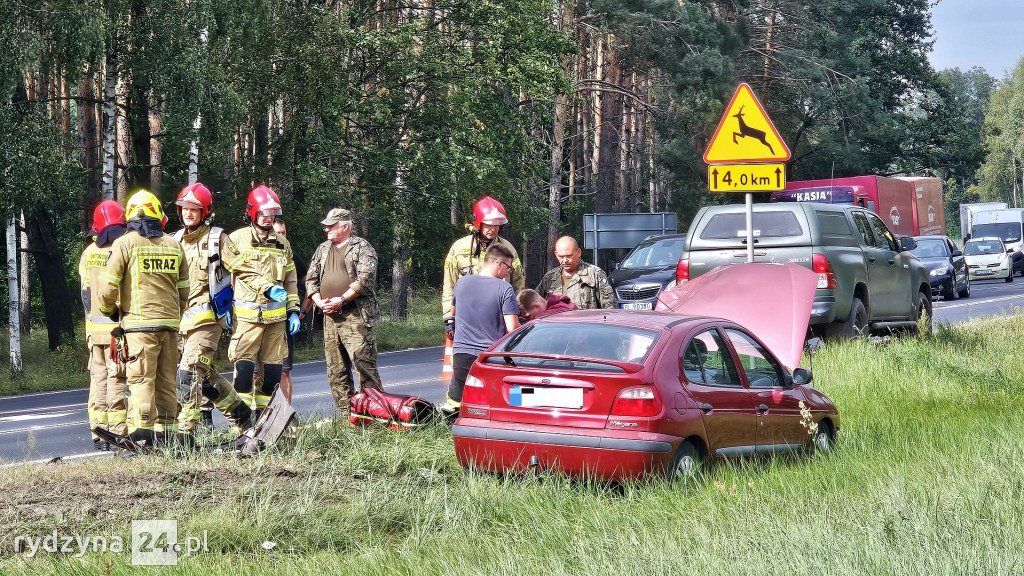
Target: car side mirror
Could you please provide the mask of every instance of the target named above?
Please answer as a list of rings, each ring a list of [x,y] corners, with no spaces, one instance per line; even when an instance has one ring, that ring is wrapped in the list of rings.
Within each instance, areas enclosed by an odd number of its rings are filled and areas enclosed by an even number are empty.
[[[959,250],[954,250],[952,253],[952,257],[959,257],[963,256],[963,252]]]
[[[803,368],[797,368],[793,371],[792,378],[792,382],[797,385],[805,385],[811,383],[813,379],[813,375],[810,370]]]
[[[615,262],[614,267],[615,270],[617,270],[620,268],[621,264],[620,262]]]
[[[1006,253],[1011,254],[1015,251],[1011,248],[1007,248],[1009,249],[1006,249]]]
[[[912,237],[906,236],[901,236],[899,240],[900,247],[900,251],[911,251],[917,248],[918,244]]]

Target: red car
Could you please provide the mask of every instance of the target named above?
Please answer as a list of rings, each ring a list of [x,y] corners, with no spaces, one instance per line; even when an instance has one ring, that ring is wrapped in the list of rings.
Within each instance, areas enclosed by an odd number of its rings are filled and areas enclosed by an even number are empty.
[[[818,275],[800,266],[789,264],[742,264],[726,266],[667,292],[659,307],[700,312],[601,310],[563,312],[529,322],[481,354],[469,372],[460,415],[452,429],[457,457],[463,466],[493,471],[549,469],[580,477],[617,480],[663,473],[672,478],[694,475],[709,459],[789,451],[829,450],[840,427],[839,413],[833,403],[811,384],[811,371],[797,368]],[[743,326],[755,326],[766,332],[760,338]],[[781,351],[773,355],[766,343]]]

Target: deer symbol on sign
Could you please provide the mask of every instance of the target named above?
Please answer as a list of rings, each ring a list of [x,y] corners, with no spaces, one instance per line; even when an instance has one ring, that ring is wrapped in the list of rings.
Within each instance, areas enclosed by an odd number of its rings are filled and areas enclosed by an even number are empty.
[[[753,128],[747,125],[743,118],[744,115],[742,111],[745,106],[741,105],[739,111],[732,116],[737,118],[739,123],[739,132],[733,132],[733,138],[734,144],[738,144],[737,137],[745,138],[750,137],[756,139],[769,148],[770,152],[774,155],[775,153],[773,147],[766,140],[766,132]]]

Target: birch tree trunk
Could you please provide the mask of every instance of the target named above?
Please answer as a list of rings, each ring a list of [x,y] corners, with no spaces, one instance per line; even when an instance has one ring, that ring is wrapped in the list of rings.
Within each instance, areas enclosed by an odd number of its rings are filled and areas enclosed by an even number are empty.
[[[20,329],[22,333],[29,333],[31,329],[30,283],[30,270],[28,246],[28,235],[24,232],[26,223],[25,219],[24,212],[20,213],[20,242],[21,250],[19,255],[20,259]]]
[[[117,121],[118,111],[117,105],[118,79],[117,64],[115,58],[107,55],[103,99],[103,134],[101,191],[103,199],[115,199]]]
[[[12,216],[9,221],[7,229],[7,260],[9,297],[10,379],[15,379],[24,375],[24,371],[21,354],[20,333],[18,271],[17,258],[18,250],[16,219]]]
[[[198,142],[199,134],[202,124],[202,115],[199,111],[193,123],[193,137],[190,143],[188,177],[188,185],[198,181],[198,173],[199,151]],[[204,27],[200,33],[200,42],[205,53],[208,42],[208,28]]]

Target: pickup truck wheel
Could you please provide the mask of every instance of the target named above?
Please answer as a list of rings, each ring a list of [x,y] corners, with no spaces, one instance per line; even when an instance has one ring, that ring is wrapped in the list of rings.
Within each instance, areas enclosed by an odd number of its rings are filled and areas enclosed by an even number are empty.
[[[919,333],[923,321],[923,326],[927,333],[931,333],[932,329],[932,304],[930,299],[925,292],[919,292],[917,300],[916,313],[916,317],[918,321],[918,326],[914,330],[915,333]]]
[[[865,307],[859,298],[854,297],[852,302],[849,316],[847,320],[843,322],[839,322],[829,325],[828,330],[828,335],[831,339],[840,340],[859,338],[864,337],[868,335],[868,315]]]

